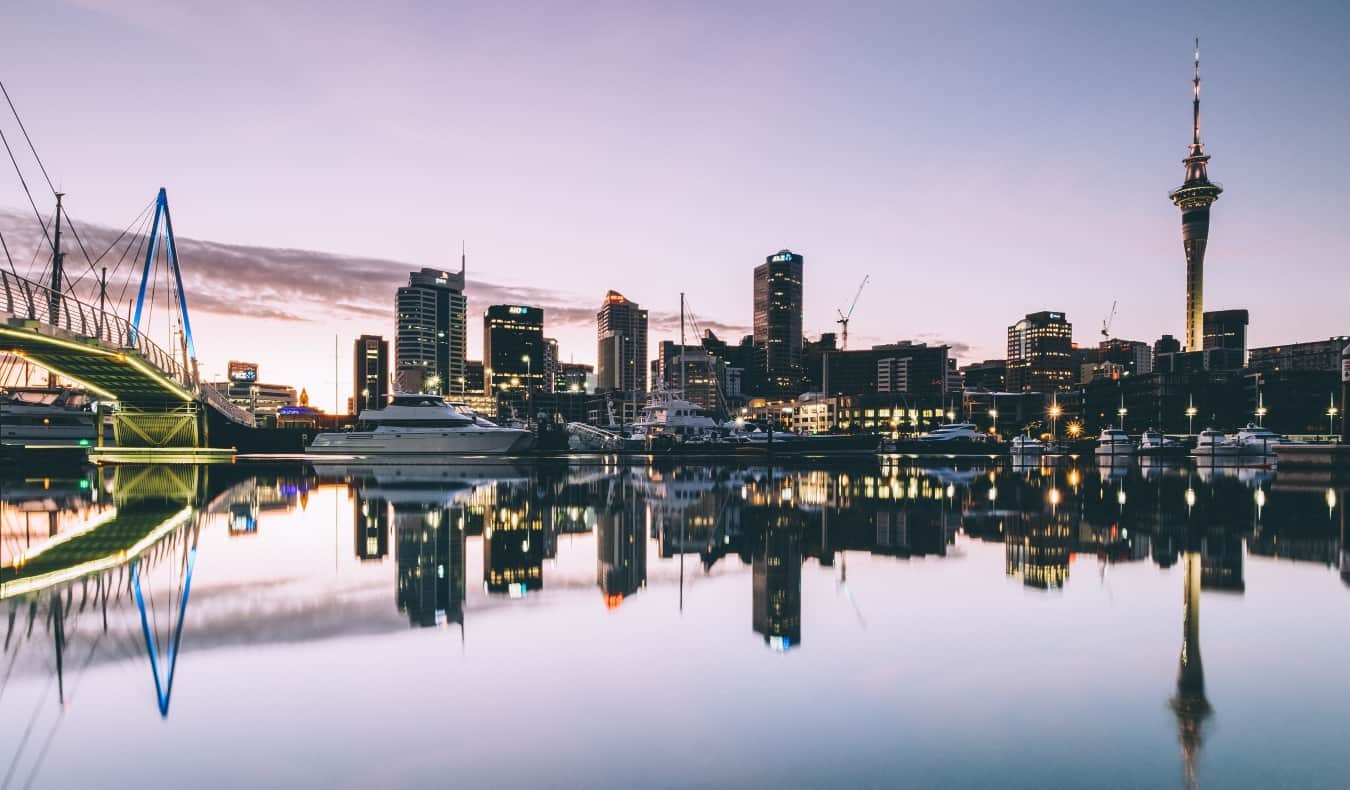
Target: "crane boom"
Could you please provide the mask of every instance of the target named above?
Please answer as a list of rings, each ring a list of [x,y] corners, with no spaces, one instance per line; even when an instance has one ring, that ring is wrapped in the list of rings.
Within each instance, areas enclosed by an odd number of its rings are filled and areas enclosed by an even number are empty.
[[[1101,333],[1103,337],[1109,339],[1110,328],[1117,311],[1117,301],[1114,300],[1109,314],[1102,324]]]
[[[842,326],[842,345],[841,350],[847,350],[848,330],[849,322],[863,290],[865,286],[870,280],[870,275],[865,275],[857,290],[847,313],[841,310],[837,310],[839,317],[836,322]]]

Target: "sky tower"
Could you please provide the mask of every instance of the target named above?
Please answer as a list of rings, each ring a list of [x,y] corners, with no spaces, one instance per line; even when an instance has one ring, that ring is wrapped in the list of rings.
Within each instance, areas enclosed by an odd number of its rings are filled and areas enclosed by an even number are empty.
[[[1186,176],[1183,184],[1168,195],[1182,213],[1182,236],[1187,265],[1186,274],[1186,351],[1196,351],[1203,349],[1203,263],[1209,228],[1210,207],[1223,191],[1222,186],[1209,180],[1207,173],[1208,155],[1204,154],[1200,136],[1200,79],[1198,41],[1197,37],[1194,64],[1193,137],[1188,156],[1183,160]]]

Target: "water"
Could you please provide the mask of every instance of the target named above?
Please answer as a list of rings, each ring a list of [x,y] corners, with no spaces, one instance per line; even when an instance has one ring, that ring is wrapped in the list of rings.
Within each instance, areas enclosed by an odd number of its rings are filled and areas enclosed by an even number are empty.
[[[4,652],[0,656],[0,788],[47,787],[1026,787],[1345,787],[1344,734],[1350,724],[1350,567],[1343,489],[1258,469],[1099,468],[1091,461],[1025,469],[900,461],[814,467],[606,464],[592,460],[543,464],[315,469],[301,464],[98,468],[59,477],[5,480],[0,495]]]

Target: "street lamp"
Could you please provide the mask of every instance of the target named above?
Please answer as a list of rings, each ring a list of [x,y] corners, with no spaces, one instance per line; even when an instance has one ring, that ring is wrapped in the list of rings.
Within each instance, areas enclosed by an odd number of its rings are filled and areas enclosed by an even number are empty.
[[[1127,407],[1122,406],[1116,410],[1119,418],[1120,429],[1125,431],[1125,418],[1128,412]]]
[[[1329,420],[1328,431],[1329,435],[1335,436],[1334,423],[1335,418],[1339,411],[1335,405],[1334,395],[1332,395],[1330,400],[1329,407],[1326,412]]]
[[[1193,424],[1194,417],[1198,414],[1198,410],[1193,403],[1193,395],[1185,412],[1188,419],[1188,434],[1194,435]]]
[[[1056,439],[1058,438],[1057,431],[1057,419],[1062,415],[1062,409],[1055,401],[1050,407],[1048,413],[1051,419],[1052,425],[1052,436]]]
[[[532,385],[531,358],[528,354],[522,355],[521,360],[527,365],[527,371],[525,387],[526,387],[526,415],[528,419],[532,410],[532,404],[531,393]]]
[[[998,410],[995,408],[990,408],[989,413],[992,422],[991,427],[991,432],[997,435],[997,426]]]

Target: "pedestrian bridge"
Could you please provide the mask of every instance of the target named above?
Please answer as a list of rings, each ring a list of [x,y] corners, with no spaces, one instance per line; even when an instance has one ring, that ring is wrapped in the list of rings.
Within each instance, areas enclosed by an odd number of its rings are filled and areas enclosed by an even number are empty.
[[[111,404],[115,438],[119,447],[156,447],[191,448],[208,446],[208,418],[211,411],[242,427],[256,428],[253,414],[232,404],[224,393],[199,381],[171,227],[168,223],[167,199],[161,189],[135,317],[132,321],[96,304],[12,272],[0,271],[0,353],[9,353],[85,387],[95,397]],[[178,281],[179,306],[184,329],[180,354],[173,354],[151,341],[138,327],[146,286],[156,251],[161,211],[166,233],[165,249]]]

